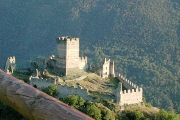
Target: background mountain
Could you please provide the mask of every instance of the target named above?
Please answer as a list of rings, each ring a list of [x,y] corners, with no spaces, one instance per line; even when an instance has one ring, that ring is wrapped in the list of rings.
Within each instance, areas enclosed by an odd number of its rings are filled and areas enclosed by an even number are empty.
[[[180,0],[137,0],[133,1],[129,0],[53,0],[34,0],[28,1],[20,0],[16,1],[12,0],[0,0],[0,66],[3,67],[8,56],[16,56],[17,60],[18,66],[23,66],[30,60],[38,56],[47,56],[55,53],[55,40],[57,36],[65,36],[67,35],[81,38],[81,54],[88,56],[91,63],[97,64],[106,57],[115,60],[116,66],[116,72],[123,74],[129,79],[138,84],[142,84],[144,88],[144,94],[147,100],[156,106],[169,110],[174,110],[179,113],[180,113],[180,49]]]

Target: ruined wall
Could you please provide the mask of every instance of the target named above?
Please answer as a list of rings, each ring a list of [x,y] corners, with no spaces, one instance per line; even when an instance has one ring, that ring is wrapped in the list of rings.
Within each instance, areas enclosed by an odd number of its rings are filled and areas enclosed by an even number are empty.
[[[114,66],[114,61],[110,61],[110,59],[108,60],[106,60],[106,57],[102,68],[102,73],[101,74],[103,75],[100,75],[104,78],[113,77],[115,77]]]
[[[110,61],[110,71],[108,72],[110,72],[109,76],[111,77],[115,77],[114,62],[115,61]]]
[[[49,79],[35,78],[31,77],[30,80],[30,85],[34,86],[35,84],[39,90],[40,89],[44,87],[48,87],[50,85],[55,84],[55,80],[53,79]]]
[[[109,76],[109,69],[110,63],[110,59],[106,61],[106,57],[105,59],[102,70],[102,77],[104,78],[108,78]]]
[[[120,80],[121,84],[122,82],[124,86],[128,89],[131,89],[139,87],[131,81],[124,77],[124,76],[120,74],[116,77]]]
[[[8,57],[8,58],[5,65],[5,72],[8,74],[12,74],[14,70],[16,67],[16,60],[14,56],[12,57]]]
[[[58,84],[58,89],[59,93],[60,93],[58,97],[66,97],[73,94],[76,94],[80,96],[84,99],[86,100],[90,100],[91,102],[92,98],[93,97],[89,96],[89,92],[88,89],[87,89],[80,87],[71,86]],[[30,83],[31,86],[36,85],[38,89],[40,89],[44,87],[48,87],[50,85],[55,84],[55,80],[47,79],[41,79],[31,78]]]
[[[89,96],[89,92],[88,89],[87,89],[80,87],[71,86],[63,85],[65,86],[61,85],[58,85],[58,87],[60,94],[61,97],[67,97],[69,95],[76,94],[80,96],[86,100],[91,100],[93,99]]]
[[[79,65],[79,69],[87,70],[88,66],[87,65],[87,57],[79,57],[79,63],[78,67]]]

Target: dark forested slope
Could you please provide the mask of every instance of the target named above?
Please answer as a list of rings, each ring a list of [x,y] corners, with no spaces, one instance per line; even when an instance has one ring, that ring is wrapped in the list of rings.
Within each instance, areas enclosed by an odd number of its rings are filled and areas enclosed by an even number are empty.
[[[70,35],[71,36],[80,37],[81,41],[81,48],[83,52],[80,54],[88,55],[90,62],[102,61],[103,57],[108,57],[114,59],[116,63],[116,70],[138,84],[143,84],[145,97],[156,106],[170,110],[174,109],[178,112],[180,112],[180,92],[180,43],[180,27],[179,23],[180,19],[180,4],[179,0],[137,0],[133,1],[129,0],[53,0],[36,0],[26,1],[20,0],[16,1],[12,0],[1,0],[0,3],[0,64],[1,68],[8,56],[15,55],[19,66],[31,59],[41,55],[47,56],[55,53],[55,38],[58,36]]]

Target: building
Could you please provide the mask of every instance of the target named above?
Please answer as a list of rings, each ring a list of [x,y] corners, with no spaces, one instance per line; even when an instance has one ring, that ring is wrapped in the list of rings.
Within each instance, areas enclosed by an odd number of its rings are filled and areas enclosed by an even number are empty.
[[[102,71],[101,69],[100,73],[102,77],[102,78],[115,77],[114,65],[114,61],[109,60],[111,59],[107,60],[106,61],[106,57],[103,65],[102,67]]]
[[[16,67],[16,60],[14,56],[12,57],[8,57],[7,62],[6,60],[5,71],[7,74],[12,74],[14,70]]]
[[[57,57],[51,58],[50,65],[51,67],[52,65],[53,71],[54,73],[60,75],[67,75],[65,76],[72,75],[76,75],[83,71],[87,69],[87,57],[79,57],[79,42],[80,42],[79,38],[75,38],[68,36],[64,36],[66,37],[58,37],[57,40]]]

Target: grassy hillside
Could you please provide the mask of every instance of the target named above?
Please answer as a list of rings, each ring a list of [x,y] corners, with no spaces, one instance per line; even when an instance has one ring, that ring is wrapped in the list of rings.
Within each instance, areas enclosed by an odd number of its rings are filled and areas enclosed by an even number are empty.
[[[55,38],[58,36],[70,35],[71,36],[80,37],[81,41],[81,54],[89,56],[89,61],[97,64],[106,57],[114,59],[116,64],[116,72],[119,72],[136,83],[144,85],[144,93],[147,101],[153,103],[153,105],[170,110],[175,110],[176,112],[180,112],[180,95],[178,91],[180,91],[180,38],[180,27],[179,23],[180,19],[180,4],[178,0],[149,0],[151,1],[141,0],[132,1],[128,0],[77,0],[37,0],[25,1],[21,0],[17,1],[9,0],[0,0],[0,27],[0,66],[3,66],[7,57],[12,55],[16,56],[18,64],[22,66],[29,60],[38,56],[41,55],[47,56],[55,53]]]

